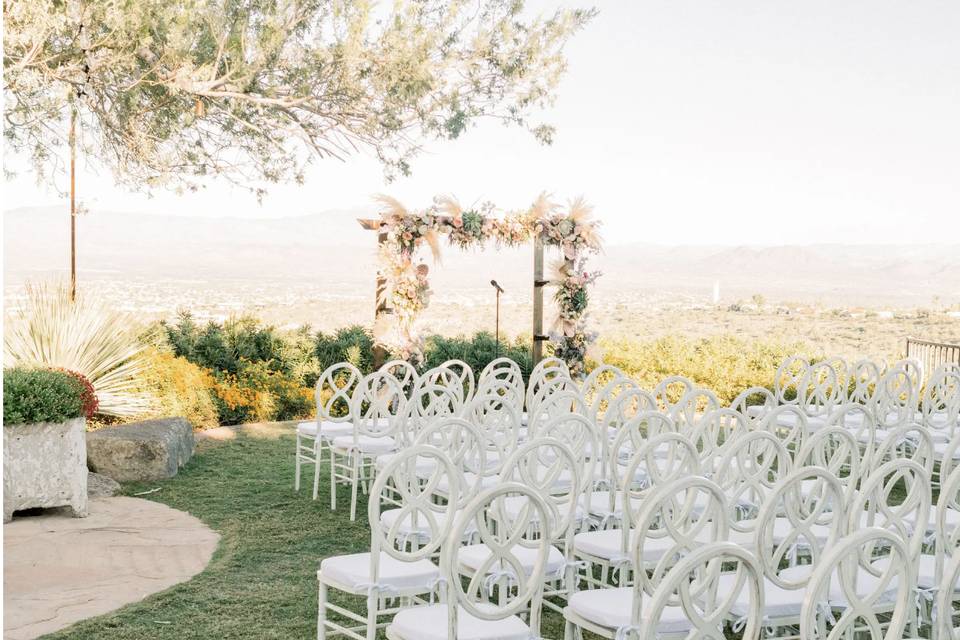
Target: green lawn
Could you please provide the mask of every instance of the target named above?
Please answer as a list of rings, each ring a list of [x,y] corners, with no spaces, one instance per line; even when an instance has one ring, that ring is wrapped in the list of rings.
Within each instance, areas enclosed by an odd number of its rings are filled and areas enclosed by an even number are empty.
[[[311,475],[298,495],[292,490],[294,437],[291,426],[271,426],[247,430],[232,441],[200,441],[195,457],[175,478],[157,483],[123,485],[124,492],[130,494],[160,487],[160,491],[142,496],[193,514],[222,535],[219,547],[207,569],[192,580],[107,615],[82,622],[47,638],[86,640],[93,638],[109,640],[251,638],[281,640],[315,638],[317,603],[316,570],[322,557],[369,549],[369,532],[365,519],[349,522],[349,491],[343,487],[338,500],[342,509],[330,512],[328,474],[322,473],[321,500],[310,500]],[[564,636],[559,615],[547,615],[541,635],[558,640]]]

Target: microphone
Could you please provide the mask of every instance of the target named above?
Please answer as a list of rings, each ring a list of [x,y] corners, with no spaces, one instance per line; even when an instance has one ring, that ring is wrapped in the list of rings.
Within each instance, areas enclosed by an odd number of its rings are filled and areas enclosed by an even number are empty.
[[[499,293],[504,293],[504,291],[502,287],[498,284],[496,280],[491,280],[490,283]]]

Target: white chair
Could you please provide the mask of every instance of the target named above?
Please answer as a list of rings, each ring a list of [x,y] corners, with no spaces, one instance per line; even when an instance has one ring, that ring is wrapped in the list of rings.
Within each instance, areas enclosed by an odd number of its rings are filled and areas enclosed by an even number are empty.
[[[838,480],[828,471],[814,467],[803,467],[795,470],[782,480],[764,504],[756,520],[740,522],[738,527],[731,531],[731,540],[754,553],[763,572],[762,587],[765,597],[763,609],[763,625],[771,636],[773,631],[798,624],[806,588],[811,571],[817,567],[823,555],[846,531],[843,490]],[[741,597],[730,606],[731,621],[736,629],[749,614],[751,603]],[[733,576],[723,575],[720,589],[725,590],[735,581]],[[784,567],[797,567],[801,555],[809,564],[802,565],[799,571]]]
[[[744,390],[737,396],[729,407],[749,418],[752,423],[758,423],[771,411],[779,405],[776,397],[767,387],[755,386]]]
[[[693,444],[682,434],[671,432],[661,434],[643,442],[642,446],[634,453],[624,471],[618,493],[613,496],[611,508],[615,519],[620,521],[620,529],[605,529],[578,533],[574,538],[574,555],[578,559],[600,568],[601,574],[598,582],[593,577],[589,569],[585,578],[589,584],[604,585],[613,577],[622,587],[631,569],[630,548],[640,511],[653,492],[679,478],[699,475],[699,455]]]
[[[843,487],[845,503],[851,501],[864,472],[861,461],[861,451],[858,441],[851,431],[839,426],[829,426],[818,431],[808,438],[801,449],[794,458],[794,468],[809,466],[817,467],[828,471],[836,477]]]
[[[960,547],[960,468],[957,468],[943,481],[937,504],[933,510],[931,527],[934,531],[932,553],[921,553],[917,565],[917,582],[918,612],[921,616],[921,624],[925,623],[929,625],[934,637],[943,631],[942,626],[943,621],[938,619],[943,612],[954,610],[952,606],[946,609],[937,609],[936,602],[938,591],[945,591],[951,601],[960,599],[960,576],[954,575],[950,582],[950,566],[952,552]]]
[[[363,378],[358,384],[351,399],[352,434],[335,438],[330,445],[331,463],[331,509],[336,510],[336,492],[338,484],[347,484],[351,486],[351,521],[356,519],[358,488],[363,484],[364,490],[373,477],[377,456],[391,453],[396,450],[396,441],[394,437],[398,428],[398,413],[407,404],[401,383],[389,372],[381,370]]]
[[[294,490],[299,491],[301,480],[301,470],[304,463],[314,465],[314,479],[312,497],[315,501],[318,496],[320,465],[324,448],[333,438],[352,433],[352,426],[350,408],[350,400],[353,390],[362,377],[361,373],[354,365],[345,362],[329,366],[319,377],[315,387],[315,399],[317,410],[316,420],[298,423],[296,430],[295,479]]]
[[[527,437],[535,437],[544,424],[560,416],[575,414],[587,418],[590,414],[590,409],[580,393],[573,387],[574,383],[568,381],[566,384],[572,387],[561,390],[557,390],[543,398],[535,407],[533,412],[529,414],[527,429]]]
[[[562,441],[549,437],[537,437],[523,444],[505,462],[499,478],[499,483],[518,483],[535,491],[549,507],[550,519],[544,527],[535,510],[531,511],[525,496],[511,496],[503,500],[502,511],[511,522],[516,522],[524,512],[530,514],[527,536],[518,543],[515,554],[525,572],[532,572],[536,561],[537,536],[546,531],[554,544],[549,548],[545,574],[548,590],[545,595],[563,597],[567,592],[566,586],[575,583],[575,565],[572,561],[572,540],[577,521],[582,486],[579,479],[582,460]],[[470,577],[476,573],[493,551],[484,544],[476,544],[460,550],[460,574]],[[514,568],[500,565],[490,565],[486,571],[491,591],[495,586],[503,596],[515,582]],[[491,513],[491,518],[495,520],[501,513]]]
[[[957,433],[960,422],[960,372],[944,366],[935,369],[923,390],[920,403],[922,422],[930,431],[936,442],[947,442]]]
[[[955,591],[951,591],[950,586],[960,585],[960,546],[954,550],[950,559],[946,564],[943,571],[943,576],[937,593],[935,606],[938,613],[933,620],[934,627],[933,636],[935,640],[960,640],[960,626],[955,626],[954,615],[957,609],[954,603],[957,599]]]
[[[826,417],[831,413],[834,407],[842,403],[846,398],[846,374],[844,370],[842,383],[836,368],[828,361],[823,361],[812,365],[808,367],[800,383],[798,404],[809,417]]]
[[[800,405],[800,390],[811,364],[807,360],[799,356],[790,356],[785,359],[778,368],[774,378],[774,392],[778,405]]]
[[[752,564],[752,593],[758,606],[762,600],[758,585],[760,572],[748,552],[733,545],[723,547],[724,553],[719,553],[712,543],[725,541],[727,533],[726,504],[722,490],[714,483],[699,476],[688,476],[659,486],[650,492],[636,516],[637,527],[632,536],[629,564],[636,567],[633,586],[579,591],[571,596],[564,612],[568,639],[577,631],[584,628],[605,638],[687,637],[691,630],[709,625],[714,631],[706,637],[722,637],[722,630],[732,598],[726,593],[718,609],[716,597],[721,565],[728,552],[734,557],[748,559]],[[714,549],[714,561],[707,572],[697,572],[692,583],[690,577],[694,567],[688,566],[687,558],[699,558],[704,547]],[[683,567],[685,586],[698,585],[691,597],[664,597],[662,593],[676,594],[683,586],[676,582],[675,567]],[[752,622],[759,632],[759,615]]]
[[[378,371],[392,375],[398,382],[404,394],[408,397],[420,377],[416,369],[410,362],[398,359],[390,361],[382,365]]]
[[[849,402],[872,407],[882,374],[882,367],[874,361],[869,359],[861,359],[854,364],[851,374],[852,387],[848,395]]]
[[[669,415],[680,399],[697,388],[694,382],[688,378],[683,376],[675,375],[664,378],[654,389],[653,394],[658,404],[658,408]]]
[[[368,506],[368,517],[371,529],[370,552],[330,557],[322,560],[317,576],[319,586],[318,603],[318,640],[324,640],[328,630],[346,635],[357,640],[375,640],[381,617],[395,613],[399,610],[384,606],[387,597],[410,599],[430,594],[437,588],[441,575],[439,569],[429,560],[446,540],[456,508],[454,501],[442,505],[432,491],[443,478],[457,490],[458,473],[451,461],[437,448],[421,445],[406,450],[395,458],[381,473],[373,485]],[[366,596],[366,614],[362,615],[329,601],[328,592],[330,588],[356,596]],[[387,524],[381,517],[380,506],[387,493],[400,495],[401,506],[393,511],[399,515]],[[346,627],[327,618],[328,609],[362,626]],[[405,528],[407,522],[422,533],[418,545],[410,545]],[[425,482],[417,468],[424,457],[432,461],[432,470]]]
[[[397,418],[396,439],[399,446],[407,445],[415,441],[419,431],[433,421],[445,417],[455,417],[461,415],[463,410],[462,398],[456,388],[459,384],[459,379],[451,372],[447,370],[454,377],[453,386],[439,382],[432,382],[430,377],[421,377],[415,385],[408,400],[404,402]]]
[[[873,409],[878,429],[894,428],[918,420],[919,382],[916,377],[916,372],[905,365],[891,367],[882,377],[878,385],[873,402]]]
[[[756,640],[760,637],[762,625],[761,613],[766,596],[760,587],[760,572],[755,560],[748,552],[730,543],[718,542],[700,547],[682,560],[665,576],[650,600],[649,613],[642,618],[631,620],[631,628],[640,630],[641,640],[658,640],[662,638],[726,638],[723,626],[733,602],[744,600],[749,602],[748,613],[738,619],[736,633],[744,640]],[[721,570],[728,570],[723,576],[734,576],[728,583],[720,583]],[[641,607],[642,615],[647,607]],[[675,616],[680,613],[679,621]]]
[[[755,517],[767,498],[775,489],[782,478],[789,474],[793,464],[790,455],[780,438],[767,431],[753,431],[745,435],[727,442],[717,454],[711,477],[724,490],[731,513],[731,525],[735,531],[739,531],[738,521]]]
[[[472,399],[476,389],[476,383],[473,370],[468,363],[458,359],[452,359],[444,362],[440,366],[451,370],[459,376],[463,391],[463,400],[465,404]]]
[[[386,631],[388,640],[528,640],[539,636],[542,595],[551,539],[549,532],[544,532],[533,546],[527,546],[528,522],[533,518],[545,523],[550,521],[550,509],[536,491],[517,483],[507,483],[485,491],[477,496],[457,518],[441,554],[442,589],[446,596],[446,603],[402,610],[396,615]],[[478,529],[481,541],[492,551],[469,580],[461,582],[459,570],[463,548],[459,543],[470,526]],[[496,605],[490,601],[488,569],[495,566],[506,567],[513,571],[514,580],[510,588],[504,588]],[[510,496],[527,498],[526,507],[514,521],[505,514],[504,502]],[[528,573],[517,553],[524,555],[533,548],[534,563]],[[488,514],[495,514],[496,527],[491,527]],[[528,612],[528,623],[519,615]]]
[[[911,554],[903,539],[892,531],[871,527],[853,532],[831,548],[809,578],[800,619],[800,639],[805,640],[836,640],[855,637],[873,640],[888,640],[901,639],[914,607],[911,601]],[[884,551],[887,561],[884,567],[879,566],[875,555],[880,549]],[[835,607],[838,597],[845,605],[841,608]]]

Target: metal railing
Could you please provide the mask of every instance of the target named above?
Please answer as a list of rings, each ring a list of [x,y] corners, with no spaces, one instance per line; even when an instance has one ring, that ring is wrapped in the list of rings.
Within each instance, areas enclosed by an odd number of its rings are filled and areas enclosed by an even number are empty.
[[[906,357],[918,360],[921,364],[923,377],[925,382],[930,373],[937,367],[946,363],[952,363],[960,365],[960,344],[942,343],[908,337],[906,341]]]

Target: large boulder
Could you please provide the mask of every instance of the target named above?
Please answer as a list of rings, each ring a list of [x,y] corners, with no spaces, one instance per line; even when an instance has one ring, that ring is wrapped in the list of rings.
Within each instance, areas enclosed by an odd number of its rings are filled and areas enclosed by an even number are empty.
[[[194,438],[192,426],[184,417],[149,420],[116,427],[102,429],[87,434],[87,462],[90,470],[106,475],[120,482],[156,480],[173,477],[192,456],[194,448]]]

